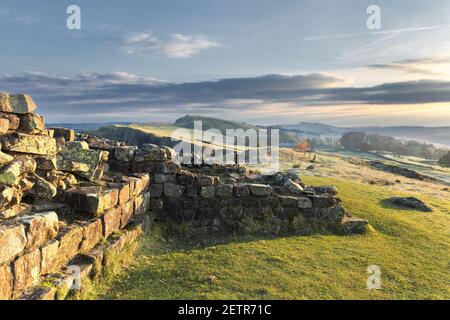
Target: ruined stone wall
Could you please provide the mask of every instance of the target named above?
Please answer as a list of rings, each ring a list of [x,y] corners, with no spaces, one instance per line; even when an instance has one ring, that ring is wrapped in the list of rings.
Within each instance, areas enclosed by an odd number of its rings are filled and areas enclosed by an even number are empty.
[[[113,253],[120,250],[147,230],[151,218],[147,215],[149,204],[149,175],[144,173],[126,176],[108,171],[106,163],[109,155],[108,151],[90,148],[86,141],[75,141],[75,131],[62,128],[46,128],[42,117],[33,111],[37,108],[30,96],[22,95],[0,94],[0,299],[47,299],[62,298],[79,276],[75,273],[80,271],[82,276],[93,276],[103,264],[108,264],[108,258]]]
[[[139,149],[132,147],[114,147],[109,163],[111,168],[124,173],[147,172],[151,173],[150,196],[150,209],[159,220],[170,222],[174,225],[187,225],[198,231],[204,232],[251,233],[269,233],[292,232],[307,234],[319,231],[342,233],[357,233],[365,231],[366,222],[352,217],[340,204],[340,199],[336,197],[337,191],[335,187],[307,187],[302,183],[297,175],[279,173],[272,176],[255,176],[246,171],[245,167],[237,165],[217,166],[199,166],[183,167],[178,164],[177,156],[172,149],[166,147],[162,149],[154,145],[144,144],[143,148]]]
[[[72,130],[61,128],[46,128],[42,117],[35,112],[36,106],[29,95],[0,94],[0,299],[48,299],[63,298],[79,276],[94,277],[103,266],[110,263],[112,255],[126,247],[144,233],[154,218],[176,228],[187,226],[195,232],[264,233],[294,232],[304,234],[318,231],[354,233],[365,231],[367,221],[352,217],[341,205],[335,187],[307,187],[295,173],[280,173],[270,176],[258,176],[237,165],[217,166],[181,166],[174,149],[145,143],[141,148],[127,146],[123,143],[76,133]]]

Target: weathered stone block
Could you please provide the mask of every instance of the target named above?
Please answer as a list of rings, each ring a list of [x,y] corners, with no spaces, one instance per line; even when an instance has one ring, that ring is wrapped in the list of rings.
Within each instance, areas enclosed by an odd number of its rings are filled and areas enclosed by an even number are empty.
[[[161,197],[164,187],[164,185],[160,184],[152,184],[150,187],[150,193],[151,197]]]
[[[74,141],[75,139],[75,133],[73,129],[61,128],[49,128],[50,131],[51,129],[54,133],[53,135],[55,138],[62,137],[66,140],[64,141]]]
[[[343,221],[342,220],[342,224],[346,233],[353,234],[361,234],[366,232],[367,230],[368,222],[367,220],[351,217],[345,217]]]
[[[122,209],[120,206],[109,210],[104,213],[102,217],[103,225],[103,233],[104,237],[107,237],[115,231],[119,230],[120,228],[122,213]]]
[[[4,265],[0,265],[0,300],[7,300],[11,299],[13,290],[13,278],[10,267],[10,266],[6,264]]]
[[[33,100],[30,96],[22,94],[6,94],[2,93],[0,97],[0,111],[5,112],[19,114],[24,114],[32,112],[37,108]]]
[[[233,185],[229,184],[223,184],[216,187],[216,195],[219,197],[232,197],[233,193]]]
[[[41,134],[45,132],[46,130],[44,122],[44,118],[40,115],[35,113],[30,113],[20,116],[20,125],[18,129],[17,130],[24,133],[29,134]]]
[[[252,195],[260,197],[267,196],[268,196],[272,193],[272,189],[271,186],[262,184],[248,184],[249,188]]]
[[[145,191],[148,189],[150,181],[150,177],[149,174],[139,173],[141,174],[136,174],[136,176],[138,179],[135,184],[134,193],[136,195],[138,195],[144,191]]]
[[[205,187],[201,187],[200,192],[200,196],[206,199],[210,199],[215,197],[215,190],[214,186],[203,186]]]
[[[82,240],[80,248],[80,252],[85,253],[91,250],[102,239],[103,233],[102,221],[99,219],[94,219],[96,220],[89,221],[84,224],[83,225],[83,240]]]
[[[17,115],[10,113],[8,113],[0,112],[0,118],[7,119],[9,122],[9,130],[13,131],[17,130],[20,124],[20,119]]]
[[[214,177],[210,176],[201,175],[197,177],[197,182],[198,186],[202,187],[209,186],[213,186],[215,182]]]
[[[27,240],[27,248],[35,248],[40,246],[47,242],[47,241],[56,237],[58,233],[59,229],[59,220],[57,214],[54,212],[46,212],[44,213],[38,213],[36,214],[23,216],[17,219],[19,222],[25,225]]]
[[[167,155],[166,150],[158,146],[150,144],[144,144],[143,147],[144,155],[144,159],[147,161],[166,161],[167,159]]]
[[[156,172],[167,174],[175,174],[180,170],[180,166],[178,164],[171,162],[162,162],[158,164],[156,168]]]
[[[186,195],[191,198],[196,198],[198,196],[198,192],[197,187],[196,185],[187,185],[186,188]]]
[[[177,198],[181,197],[184,191],[185,187],[183,186],[171,183],[166,183],[164,186],[164,194],[166,197]]]
[[[337,204],[337,200],[333,196],[325,195],[315,195],[309,197],[312,202],[313,207],[322,208],[327,208],[335,206]]]
[[[72,258],[79,252],[80,245],[83,238],[83,228],[79,226],[73,225],[69,227],[65,227],[58,237],[60,243],[59,250],[58,261],[59,265],[63,265]]]
[[[4,263],[9,261],[24,250],[27,242],[24,226],[20,224],[16,223],[8,222],[0,223],[0,265]]]
[[[279,197],[281,204],[282,207],[297,207],[298,203],[298,201],[296,197],[288,196],[279,196]]]
[[[36,163],[34,159],[25,156],[21,156],[3,168],[0,172],[0,185],[6,185],[11,186],[19,184],[20,180],[24,174],[30,173],[34,173],[36,169]]]
[[[39,249],[35,249],[25,253],[17,258],[12,264],[14,272],[14,296],[19,296],[21,292],[28,288],[35,285],[39,282],[40,272],[41,258],[41,254]]]
[[[42,256],[41,265],[41,274],[48,274],[57,271],[60,267],[58,256],[59,250],[59,241],[57,240],[52,240],[48,242],[48,243],[41,247],[41,258]]]
[[[303,190],[303,187],[299,184],[295,182],[290,179],[288,179],[285,183],[284,185],[289,192],[296,195],[302,194]]]
[[[121,147],[116,147],[114,150],[114,156],[116,160],[128,162],[133,161],[135,152],[137,148],[138,147],[130,146],[125,146]]]
[[[120,220],[120,228],[124,228],[128,224],[131,219],[133,215],[134,207],[134,200],[130,200],[130,201],[121,205],[121,210],[122,214]]]
[[[3,166],[13,161],[15,159],[12,156],[7,154],[0,151],[0,166]]]
[[[68,203],[68,204],[81,212],[85,212],[90,213],[96,215],[101,215],[101,213],[112,208],[117,205],[118,201],[118,197],[119,193],[117,189],[103,189],[100,187],[80,187],[68,189],[65,193],[65,199]]]
[[[299,199],[298,197],[297,207],[300,208],[305,209],[312,208],[312,204],[313,205],[311,200],[307,198],[300,197]]]
[[[29,193],[38,199],[43,199],[50,200],[54,198],[56,196],[57,192],[57,188],[52,184],[51,183],[35,174],[33,174],[31,178],[30,178],[33,183],[33,186]]]
[[[57,170],[57,160],[56,156],[52,157],[40,156],[35,158],[37,165],[37,169],[42,170],[49,171],[53,170]]]
[[[31,205],[24,203],[20,204],[15,204],[7,208],[1,210],[0,213],[0,218],[6,219],[10,219],[23,214],[27,214],[31,213],[32,207]]]
[[[43,135],[30,135],[16,132],[16,133],[9,134],[1,138],[2,148],[4,150],[12,152],[32,154],[43,155],[52,155],[56,154],[56,140],[50,137]]]
[[[150,204],[150,193],[148,192],[144,192],[142,193],[134,199],[134,215],[141,215],[145,213],[149,210]]]
[[[250,195],[250,191],[248,185],[246,184],[237,184],[235,187],[235,193],[237,197],[246,197]]]
[[[89,170],[86,172],[82,171],[78,172],[75,172],[75,174],[91,181],[95,181],[101,178],[103,174],[105,164],[108,159],[109,154],[107,151],[97,150],[87,150],[83,149],[67,148],[63,148],[60,154],[64,161],[78,163],[86,164],[89,166]]]
[[[6,134],[8,132],[9,128],[9,120],[4,118],[0,118],[0,135]]]
[[[176,178],[175,175],[171,174],[154,173],[154,182],[160,184],[170,183],[174,183],[176,182]]]

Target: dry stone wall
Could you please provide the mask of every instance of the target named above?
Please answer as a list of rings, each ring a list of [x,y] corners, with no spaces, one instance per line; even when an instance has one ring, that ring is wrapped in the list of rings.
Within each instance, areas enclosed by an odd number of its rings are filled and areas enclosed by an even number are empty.
[[[342,208],[335,187],[308,187],[293,173],[280,173],[267,177],[256,176],[239,165],[216,166],[181,166],[174,150],[168,147],[146,144],[139,148],[119,142],[81,134],[65,128],[46,128],[43,117],[35,112],[36,106],[31,97],[21,94],[0,94],[0,299],[63,299],[80,277],[95,277],[101,268],[110,264],[112,257],[145,233],[154,219],[175,228],[188,226],[194,232],[268,233],[293,232],[306,234],[316,231],[351,233],[364,232],[368,222],[353,217]]]

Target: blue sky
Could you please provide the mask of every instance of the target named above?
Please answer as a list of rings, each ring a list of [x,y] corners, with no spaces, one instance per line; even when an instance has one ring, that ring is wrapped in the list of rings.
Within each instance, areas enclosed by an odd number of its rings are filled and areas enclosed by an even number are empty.
[[[341,125],[450,125],[450,0],[419,1],[367,1],[363,0],[335,1],[271,1],[265,0],[165,1],[49,1],[1,0],[0,5],[0,91],[25,92],[32,94],[48,121],[79,122],[132,121],[171,121],[187,113],[197,113],[264,124],[315,121]],[[81,7],[82,30],[67,30],[66,25],[66,8],[73,3]],[[366,29],[367,7],[376,3],[381,9],[381,29],[374,32]]]

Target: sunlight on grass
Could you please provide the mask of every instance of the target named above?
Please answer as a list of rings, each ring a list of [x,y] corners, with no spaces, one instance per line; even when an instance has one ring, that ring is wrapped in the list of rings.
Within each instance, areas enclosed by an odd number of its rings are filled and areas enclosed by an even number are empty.
[[[305,237],[253,237],[210,239],[189,243],[185,243],[165,237],[155,230],[145,238],[139,253],[127,272],[98,285],[97,292],[91,297],[109,299],[446,299],[450,298],[449,275],[449,253],[450,201],[421,197],[435,209],[431,214],[389,208],[379,203],[383,199],[393,195],[391,190],[378,186],[371,186],[335,179],[305,177],[306,183],[318,185],[332,184],[337,186],[346,206],[356,216],[368,219],[371,224],[369,232],[361,236],[346,236],[320,235]],[[374,264],[380,266],[382,273],[382,290],[366,290],[367,267]]]

